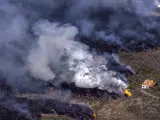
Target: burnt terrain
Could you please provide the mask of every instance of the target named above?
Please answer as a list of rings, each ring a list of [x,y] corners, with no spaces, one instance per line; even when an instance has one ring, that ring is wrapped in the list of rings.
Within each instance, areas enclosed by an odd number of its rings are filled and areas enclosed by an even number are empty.
[[[121,60],[125,63],[130,64],[134,69],[136,73],[134,76],[132,76],[128,77],[130,84],[129,88],[131,89],[132,93],[132,97],[128,98],[123,98],[115,100],[97,99],[84,97],[80,96],[81,97],[77,96],[76,97],[80,98],[79,103],[84,102],[90,105],[94,110],[94,111],[97,115],[97,120],[160,120],[160,84],[160,74],[159,76],[160,68],[159,64],[160,62],[160,50],[159,49],[155,49],[151,50],[147,50],[146,52],[133,52],[129,53],[123,52],[119,52],[120,57],[121,55]],[[158,85],[156,86],[152,89],[148,90],[144,90],[144,91],[149,94],[145,94],[141,88],[141,85],[145,79],[152,79],[157,82]],[[61,119],[61,117],[58,118]],[[48,119],[43,119],[46,120]]]
[[[73,97],[77,100],[73,103],[79,104],[84,103],[90,106],[97,115],[97,116],[96,120],[121,120],[125,119],[132,120],[138,119],[136,120],[160,120],[160,101],[159,96],[160,98],[160,92],[159,79],[160,77],[158,73],[160,72],[159,69],[160,55],[160,51],[159,49],[157,50],[149,50],[146,52],[133,53],[120,52],[119,55],[121,56],[121,60],[125,63],[130,64],[135,70],[136,74],[133,76],[128,77],[130,84],[129,88],[131,89],[132,93],[132,97],[128,98],[111,99],[109,100],[104,97],[98,97],[88,96],[93,94],[82,94],[83,92],[80,94],[76,94],[80,89],[77,90]],[[152,95],[152,96],[144,93],[141,88],[141,85],[145,79],[151,79],[155,80],[158,84],[157,86],[152,89],[144,91],[146,92]],[[71,117],[63,116],[58,116],[54,113],[55,114],[50,114],[42,117],[42,120],[72,120],[72,118]],[[41,98],[45,98],[45,95],[41,96],[41,94],[31,95],[33,94],[24,94],[20,96],[22,97],[20,98],[24,98],[18,101],[27,101],[30,103],[32,101],[25,98],[31,98],[36,100]],[[10,112],[4,108],[5,109],[1,109],[1,113],[8,113],[17,114],[10,111]],[[37,107],[36,109],[33,107],[32,109],[35,113],[38,109],[40,112],[41,108]],[[46,112],[49,108],[49,106],[53,103],[49,103],[48,108],[47,110],[43,109],[43,113],[48,113]],[[35,106],[39,103],[43,103],[43,99],[41,102],[36,102],[33,100],[32,102],[37,104],[33,105]],[[52,98],[52,94],[48,95]],[[97,93],[94,91],[93,89],[94,93]],[[14,118],[14,114],[12,117]],[[6,112],[3,111],[8,111]]]
[[[0,45],[1,52],[1,56],[0,85],[0,119],[5,120],[40,120],[43,114],[48,114],[52,116],[48,119],[68,119],[85,120],[94,119],[94,113],[97,114],[96,120],[160,120],[160,95],[159,76],[160,68],[159,64],[160,60],[160,52],[159,48],[160,44],[159,40],[160,36],[160,17],[159,13],[143,15],[143,13],[136,13],[137,11],[135,7],[129,5],[116,8],[108,7],[101,5],[97,7],[91,5],[85,6],[90,1],[80,3],[76,0],[64,1],[63,0],[52,6],[51,1],[41,1],[40,3],[35,0],[31,1],[20,0],[1,0],[4,5],[4,10],[2,9],[2,21],[7,24],[2,24],[1,28],[8,28],[2,32],[1,39],[3,40]],[[115,76],[128,83],[126,76],[129,80],[129,88],[132,92],[133,96],[128,98],[120,96],[118,93],[110,93],[109,91],[101,90],[97,88],[78,88],[72,83],[51,83],[40,85],[47,91],[42,94],[34,84],[27,84],[28,80],[32,79],[26,70],[23,71],[21,68],[26,67],[25,61],[33,44],[37,41],[37,33],[34,29],[35,22],[40,20],[45,19],[51,23],[60,22],[59,27],[65,23],[74,25],[79,31],[78,35],[76,35],[76,40],[81,45],[86,44],[88,47],[87,52],[91,54],[95,52],[98,55],[108,54],[109,55],[107,59],[109,63],[107,68],[116,72]],[[155,88],[148,90],[141,90],[141,84],[146,79],[154,79],[158,84]],[[53,95],[56,90],[58,90],[62,93],[70,95],[70,99],[62,100],[61,96],[57,101]],[[25,93],[30,92],[26,89],[31,87],[40,92],[34,96]],[[120,62],[111,55],[118,54],[123,62],[124,64],[118,63]],[[48,120],[47,116],[41,119]],[[125,64],[132,65],[131,67],[127,66]],[[9,9],[11,5],[14,9]],[[61,73],[61,70],[57,72],[57,74]],[[70,76],[69,78],[64,78],[70,81]],[[62,117],[60,115],[68,115]],[[52,64],[52,62],[47,64],[48,65]],[[62,67],[57,69],[63,69]],[[130,68],[132,67],[135,71]],[[9,23],[14,23],[10,25]],[[17,39],[22,41],[17,41]]]

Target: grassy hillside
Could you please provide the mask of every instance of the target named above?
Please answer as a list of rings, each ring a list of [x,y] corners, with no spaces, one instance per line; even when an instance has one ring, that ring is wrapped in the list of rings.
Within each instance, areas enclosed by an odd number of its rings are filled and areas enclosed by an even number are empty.
[[[116,100],[110,100],[87,98],[77,97],[78,99],[77,103],[82,102],[84,102],[88,104],[93,108],[97,115],[97,120],[160,120],[160,98],[159,100],[160,94],[160,87],[158,84],[155,88],[151,90],[146,91],[142,91],[141,86],[142,82],[146,79],[152,79],[156,81],[156,82],[160,84],[160,50],[150,50],[146,52],[132,53],[121,52],[119,53],[121,60],[125,64],[131,65],[132,68],[136,71],[136,75],[132,76],[128,78],[130,82],[130,87],[132,90],[132,97],[128,98],[123,98]],[[65,116],[60,116],[54,115],[56,116],[49,119],[45,118],[42,119],[45,120],[70,120],[72,119]]]

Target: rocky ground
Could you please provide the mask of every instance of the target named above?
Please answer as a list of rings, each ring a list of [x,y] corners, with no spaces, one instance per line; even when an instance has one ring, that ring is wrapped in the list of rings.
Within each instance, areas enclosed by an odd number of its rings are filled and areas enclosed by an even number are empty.
[[[94,110],[94,111],[97,115],[97,116],[96,120],[160,120],[160,68],[160,50],[149,50],[146,52],[140,52],[136,53],[130,52],[132,53],[121,52],[119,53],[121,60],[125,64],[131,65],[131,67],[135,70],[136,74],[136,75],[127,77],[129,78],[130,84],[129,88],[132,90],[132,97],[128,98],[123,98],[115,100],[110,100],[90,98],[88,97],[75,96],[75,103],[84,103],[90,105]],[[144,91],[141,89],[141,85],[145,79],[151,79],[155,80],[158,84],[157,86],[150,90]],[[48,116],[44,114],[42,120],[72,120],[72,119],[65,116],[51,115]],[[34,97],[36,96],[31,96]]]

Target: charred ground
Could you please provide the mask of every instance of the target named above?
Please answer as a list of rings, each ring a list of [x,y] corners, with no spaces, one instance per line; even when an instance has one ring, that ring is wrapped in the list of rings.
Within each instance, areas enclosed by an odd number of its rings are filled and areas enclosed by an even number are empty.
[[[130,52],[132,53],[120,52],[119,55],[121,56],[121,60],[126,64],[130,64],[135,70],[136,74],[134,76],[130,76],[129,78],[130,84],[130,86],[129,86],[132,91],[133,96],[130,98],[125,98],[108,100],[108,99],[100,97],[101,98],[96,98],[92,96],[84,96],[75,94],[74,97],[76,100],[75,104],[76,103],[80,104],[83,103],[87,104],[93,108],[95,113],[97,114],[97,120],[127,120],[125,119],[132,120],[136,120],[134,119],[141,120],[160,120],[160,114],[159,116],[160,110],[160,99],[158,99],[149,95],[143,93],[141,89],[141,85],[144,80],[147,79],[152,79],[156,81],[158,83],[160,82],[159,80],[160,76],[159,74],[160,70],[159,61],[160,63],[160,49],[155,49],[157,50],[149,50],[145,52],[140,52],[136,53]],[[154,96],[160,97],[160,86],[158,85],[157,85],[154,89],[146,91],[148,93]],[[59,116],[55,115],[50,118],[45,118],[44,116],[43,120],[51,120],[55,119],[60,120],[69,120],[73,118],[69,118],[66,116]],[[21,95],[24,97],[37,98],[41,96],[39,95],[31,95],[27,94],[29,95]]]
[[[6,86],[4,89],[5,83],[1,82],[2,86],[0,86],[1,92],[1,100],[2,106],[0,103],[1,111],[1,116],[5,119],[18,119],[15,114],[19,112],[24,114],[25,118],[27,113],[25,106],[29,107],[31,112],[38,113],[54,113],[50,107],[54,104],[58,110],[61,108],[61,112],[73,117],[80,116],[77,111],[72,111],[72,115],[68,109],[69,103],[65,105],[59,101],[58,103],[54,100],[39,100],[39,97],[46,97],[37,94],[36,98],[30,98],[30,94],[26,96],[29,99],[23,98],[16,98],[14,92],[12,93],[12,88],[7,87],[8,85],[13,84],[13,86],[17,86],[15,91],[19,88],[30,87],[36,88],[32,83],[25,86],[26,81],[23,78],[25,72],[26,80],[31,80],[28,77],[27,71],[21,71],[21,65],[25,63],[21,62],[28,56],[28,50],[25,46],[30,46],[31,41],[35,39],[31,32],[39,32],[34,30],[35,22],[40,19],[47,19],[46,28],[56,21],[63,23],[71,23],[79,29],[79,34],[81,38],[85,37],[86,41],[80,40],[80,41],[101,52],[117,52],[122,49],[133,52],[127,53],[123,52],[119,53],[122,60],[133,67],[136,71],[136,75],[129,78],[131,88],[133,93],[133,97],[113,100],[113,99],[110,100],[103,98],[104,91],[99,90],[98,96],[103,96],[97,99],[97,98],[86,95],[78,95],[77,92],[80,91],[87,90],[74,88],[74,86],[69,87],[77,91],[74,96],[77,100],[74,103],[79,103],[84,102],[92,107],[97,114],[97,119],[101,120],[105,119],[116,120],[126,119],[133,120],[137,119],[142,120],[155,120],[159,119],[159,97],[158,99],[153,96],[159,96],[159,90],[158,86],[154,89],[146,92],[147,94],[140,89],[142,81],[149,78],[154,79],[159,83],[159,74],[158,76],[159,68],[159,51],[151,51],[136,53],[132,53],[135,51],[143,51],[149,48],[153,49],[160,46],[159,41],[159,16],[154,16],[150,15],[144,16],[145,13],[136,13],[138,9],[134,13],[127,10],[129,5],[121,7],[126,9],[124,10],[118,7],[120,9],[113,9],[113,13],[104,7],[102,2],[97,8],[97,1],[90,5],[90,1],[84,2],[74,1],[73,4],[64,3],[63,0],[54,5],[50,4],[50,0],[46,2],[42,1],[39,3],[33,0],[33,2],[29,1],[24,1],[12,0],[8,2],[2,0],[2,6],[6,6],[2,9],[2,13],[9,13],[1,21],[7,21],[6,24],[1,28],[6,28],[6,35],[3,29],[1,37],[3,41],[7,41],[7,44],[2,44],[1,51],[2,57],[1,55],[2,62],[0,62],[2,69],[1,71],[5,76]],[[110,69],[119,73],[126,73],[127,68],[123,67],[120,63],[116,63],[111,56],[108,61],[112,63]],[[77,105],[70,110],[77,110],[83,112],[79,108],[84,108]],[[140,5],[140,9],[144,7],[147,12],[153,12],[138,3],[134,5]],[[37,79],[42,79],[47,74],[37,74],[40,75]],[[96,89],[87,91],[90,95],[95,93]],[[119,77],[125,81],[124,76],[120,75]],[[109,5],[114,8],[116,3]],[[12,111],[3,109],[9,107]],[[42,59],[40,58],[34,62],[36,63]],[[49,79],[47,80],[53,79],[53,73]],[[20,43],[16,40],[23,39]],[[12,64],[6,70],[8,64]],[[24,107],[21,103],[25,102]],[[9,117],[5,114],[12,115]],[[96,11],[92,11],[95,7]],[[16,59],[20,57],[20,61]],[[44,70],[44,66],[43,68],[38,70]],[[65,112],[62,110],[64,106]],[[16,29],[20,32],[15,32]],[[103,40],[106,42],[99,42]],[[37,24],[43,24],[38,22]],[[15,23],[10,25],[9,23]],[[81,117],[85,115],[83,113]],[[60,120],[60,117],[56,118]],[[74,29],[71,33],[76,30]],[[93,41],[88,41],[89,40],[95,40]],[[68,2],[72,3],[72,1]],[[87,9],[91,7],[91,9]],[[16,15],[14,20],[14,16]]]

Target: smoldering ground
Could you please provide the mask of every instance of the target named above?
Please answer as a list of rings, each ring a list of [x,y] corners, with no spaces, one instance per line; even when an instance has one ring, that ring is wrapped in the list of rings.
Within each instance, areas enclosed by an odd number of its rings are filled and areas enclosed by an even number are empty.
[[[115,52],[122,49],[134,51],[157,47],[159,46],[159,19],[151,16],[153,11],[155,10],[155,6],[154,1],[148,4],[149,1],[139,1],[137,0],[130,2],[126,0],[112,1],[106,0],[80,0],[82,1],[74,0],[38,0],[40,1],[32,0],[1,0],[0,11],[0,57],[1,55],[0,64],[1,79],[6,80],[7,85],[12,86],[16,92],[21,91],[41,91],[46,82],[53,81],[54,84],[59,85],[64,82],[69,83],[75,83],[76,87],[89,88],[97,88],[111,92],[118,93],[122,88],[127,87],[128,83],[125,74],[126,72],[133,73],[131,68],[120,63],[119,59]]]
[[[83,84],[87,87],[103,87],[102,83],[102,78],[100,78],[100,81],[95,80],[95,85],[90,84],[86,85],[82,81],[90,82],[91,77],[94,72],[102,71],[100,66],[103,66],[104,71],[109,71],[106,66],[108,58],[115,59],[112,54],[101,55],[95,52],[90,53],[89,47],[77,41],[75,41],[75,37],[82,31],[78,27],[74,25],[78,18],[71,13],[74,8],[74,4],[79,5],[74,1],[44,1],[39,1],[38,3],[35,1],[25,1],[10,0],[6,1],[1,1],[1,15],[4,17],[1,17],[1,54],[1,72],[8,82],[10,84],[14,86],[18,89],[31,88],[36,88],[35,85],[39,86],[39,83],[33,84],[31,77],[42,80],[52,80],[55,78],[61,77],[56,81],[70,81],[75,82],[79,86],[83,86],[79,84]],[[116,75],[116,72],[110,70],[110,74],[109,72],[100,73],[101,77],[111,77]],[[80,8],[77,12],[82,12],[83,16],[83,4],[87,5],[82,2]],[[98,8],[88,2],[90,6],[98,10]],[[68,16],[73,16],[73,20],[69,20]],[[60,60],[63,58],[68,57],[67,60]],[[86,69],[92,68],[92,72],[88,72],[90,71]],[[96,59],[98,59],[98,63],[95,63]],[[87,72],[83,73],[84,68]],[[118,82],[118,78],[112,77],[115,78]],[[96,3],[98,5],[103,3]],[[119,62],[116,59],[115,62]],[[96,77],[99,77],[98,73]],[[90,73],[86,76],[84,75]],[[66,13],[62,13],[66,11]]]

